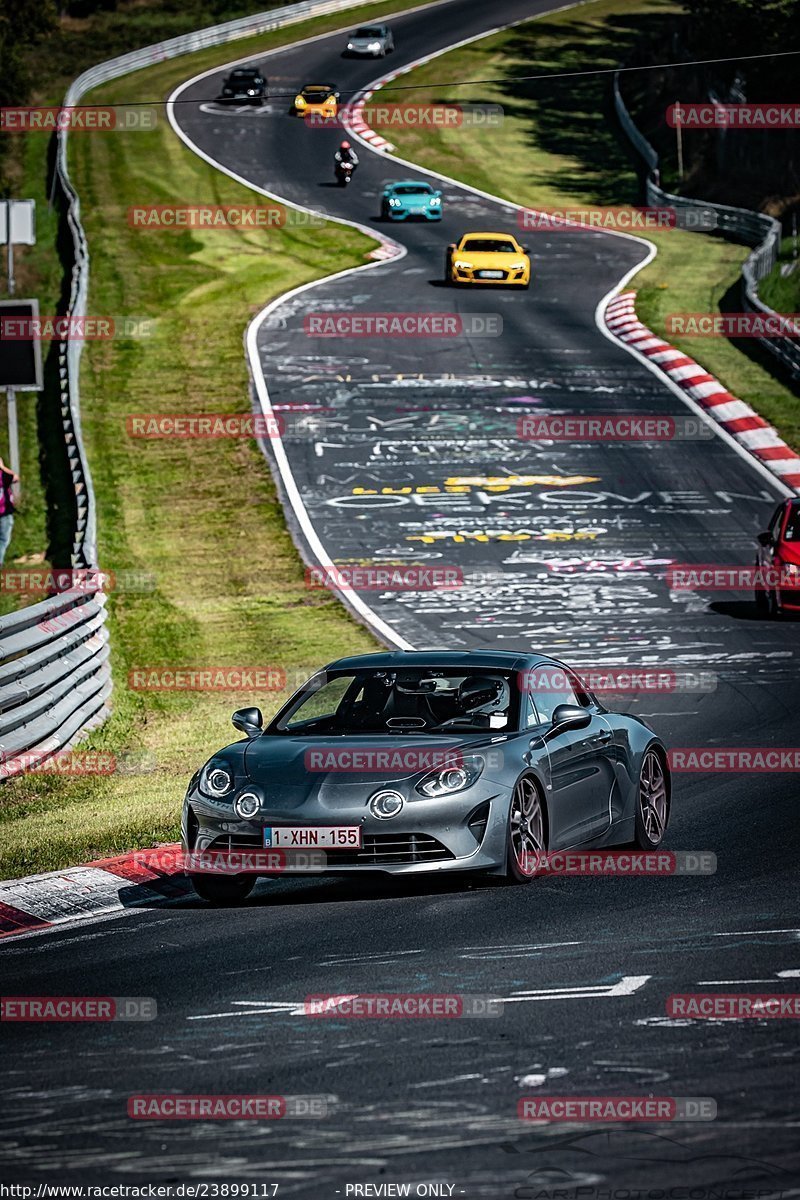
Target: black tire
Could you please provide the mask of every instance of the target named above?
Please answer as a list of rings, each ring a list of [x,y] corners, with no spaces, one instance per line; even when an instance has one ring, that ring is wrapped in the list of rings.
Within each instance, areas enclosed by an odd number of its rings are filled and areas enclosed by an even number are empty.
[[[765,597],[767,608],[767,617],[774,620],[780,618],[782,614],[779,604],[776,591],[772,590],[765,593]]]
[[[446,287],[452,284],[451,272],[452,268],[452,260],[449,253],[446,255],[443,281]]]
[[[548,846],[548,826],[546,806],[538,783],[532,775],[523,775],[516,783],[509,807],[506,856],[506,882],[511,883],[529,883],[538,873],[536,862],[537,855],[546,854]],[[521,822],[522,817],[527,827],[523,830]],[[529,859],[527,867],[524,860]]]
[[[669,822],[671,799],[671,793],[669,769],[662,753],[653,747],[645,752],[640,773],[635,813],[634,844],[637,848],[644,850],[654,850],[661,844]]]
[[[195,891],[199,897],[216,906],[232,906],[243,902],[250,895],[256,882],[256,875],[234,875],[222,877],[205,874],[190,874],[189,878]]]

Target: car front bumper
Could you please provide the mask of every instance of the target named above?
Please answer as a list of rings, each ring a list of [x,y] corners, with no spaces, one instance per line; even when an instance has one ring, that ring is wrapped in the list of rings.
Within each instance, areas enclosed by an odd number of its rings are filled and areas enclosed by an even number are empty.
[[[505,866],[509,793],[488,781],[480,780],[471,788],[450,798],[407,800],[398,816],[381,820],[370,813],[367,800],[360,796],[349,802],[337,797],[335,808],[317,797],[306,799],[300,808],[274,808],[252,821],[241,820],[229,805],[209,800],[194,789],[185,797],[182,820],[182,841],[184,850],[192,852],[263,849],[263,831],[266,826],[360,825],[362,850],[330,850],[325,855],[323,873],[380,872],[394,875],[463,870],[496,871]]]

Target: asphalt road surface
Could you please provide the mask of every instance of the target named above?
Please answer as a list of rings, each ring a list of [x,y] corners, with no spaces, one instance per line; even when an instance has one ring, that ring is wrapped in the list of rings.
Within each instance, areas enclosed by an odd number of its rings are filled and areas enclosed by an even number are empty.
[[[798,977],[796,776],[719,774],[677,775],[669,847],[715,853],[718,872],[706,877],[541,879],[526,888],[479,882],[288,881],[267,885],[234,913],[189,901],[22,939],[1,947],[5,994],[153,996],[159,1019],[143,1024],[6,1026],[2,1124],[7,1179],[50,1183],[278,1183],[280,1197],[356,1196],[353,1185],[437,1184],[440,1195],[517,1198],[671,1196],[699,1200],[792,1194],[798,1185],[797,1038],[793,1020],[688,1021],[666,1016],[667,996],[692,992],[796,993]],[[674,746],[791,746],[797,742],[797,623],[759,621],[748,598],[671,594],[663,574],[668,562],[753,562],[753,541],[780,493],[720,438],[674,443],[541,446],[517,437],[522,411],[686,415],[679,399],[596,329],[594,307],[646,251],[636,242],[583,232],[527,235],[535,272],[530,292],[450,290],[440,286],[445,245],[468,228],[517,229],[513,212],[447,183],[442,225],[383,226],[376,222],[381,185],[415,172],[364,151],[354,187],[333,189],[330,162],[340,133],[308,129],[275,100],[263,111],[221,113],[213,103],[220,80],[210,75],[185,89],[177,117],[187,137],[207,156],[270,193],[374,227],[402,244],[405,256],[319,286],[274,312],[259,334],[259,354],[274,406],[320,405],[326,424],[285,444],[300,493],[330,557],[456,565],[468,581],[457,591],[363,596],[384,622],[415,646],[537,648],[583,665],[655,663],[714,673],[713,688],[625,699]],[[515,1115],[521,1095],[707,1097],[717,1104],[716,1120],[624,1125],[529,1124]],[[500,338],[333,341],[305,336],[304,315],[331,310],[501,314]],[[131,1121],[125,1108],[130,1095],[174,1092],[326,1096],[327,1117],[235,1122]],[[307,995],[384,992],[469,993],[503,998],[502,1016],[445,1021],[313,1018],[302,1012]],[[393,19],[397,48],[385,69],[504,22],[547,11],[553,4],[466,1]],[[383,72],[385,65],[341,59],[341,36],[262,57],[274,93],[325,77],[354,92]]]

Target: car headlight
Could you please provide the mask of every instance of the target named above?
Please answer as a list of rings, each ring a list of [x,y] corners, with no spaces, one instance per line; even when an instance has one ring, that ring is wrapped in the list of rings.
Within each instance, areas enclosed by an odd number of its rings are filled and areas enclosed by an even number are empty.
[[[255,89],[248,89],[247,91],[247,95],[251,96],[255,96],[257,94],[256,93]]]
[[[381,43],[376,41],[377,42],[372,42],[368,44],[368,50],[373,51],[377,51],[381,49]]]
[[[437,197],[432,197],[429,202],[430,206],[441,206],[441,199]]]
[[[260,810],[261,806],[261,801],[259,796],[255,793],[251,791],[246,791],[239,794],[234,801],[234,808],[237,814],[243,819],[250,820],[256,816]]]
[[[295,100],[295,108],[301,108],[305,107],[306,103],[305,99],[302,96],[298,95]]]
[[[452,766],[446,766],[430,773],[417,784],[416,790],[427,797],[435,798],[455,794],[472,786],[480,776],[484,768],[484,759],[477,755],[465,756]]]
[[[347,50],[351,51],[355,48],[352,42],[348,42],[347,45]]]
[[[472,265],[470,261],[456,259],[454,265],[456,269],[461,270],[468,270],[472,268]]]
[[[781,573],[784,578],[792,581],[793,582],[800,580],[800,567],[798,564],[787,562],[781,564]]]
[[[220,799],[227,795],[233,788],[233,777],[229,767],[225,764],[212,759],[202,768],[199,781],[199,790],[208,797],[215,799]]]
[[[518,270],[523,269],[527,264],[523,261],[521,262],[517,262],[509,265],[508,269],[513,270]]]

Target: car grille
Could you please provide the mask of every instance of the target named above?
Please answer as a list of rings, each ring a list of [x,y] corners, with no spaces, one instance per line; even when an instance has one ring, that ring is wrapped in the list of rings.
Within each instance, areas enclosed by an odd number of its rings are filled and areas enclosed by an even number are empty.
[[[361,866],[398,864],[402,865],[454,859],[454,854],[432,836],[420,833],[387,834],[364,834],[362,849],[355,851],[332,851],[328,856],[328,867],[357,865]],[[262,837],[258,834],[230,834],[217,837],[208,850],[236,850],[258,848],[262,847]]]

